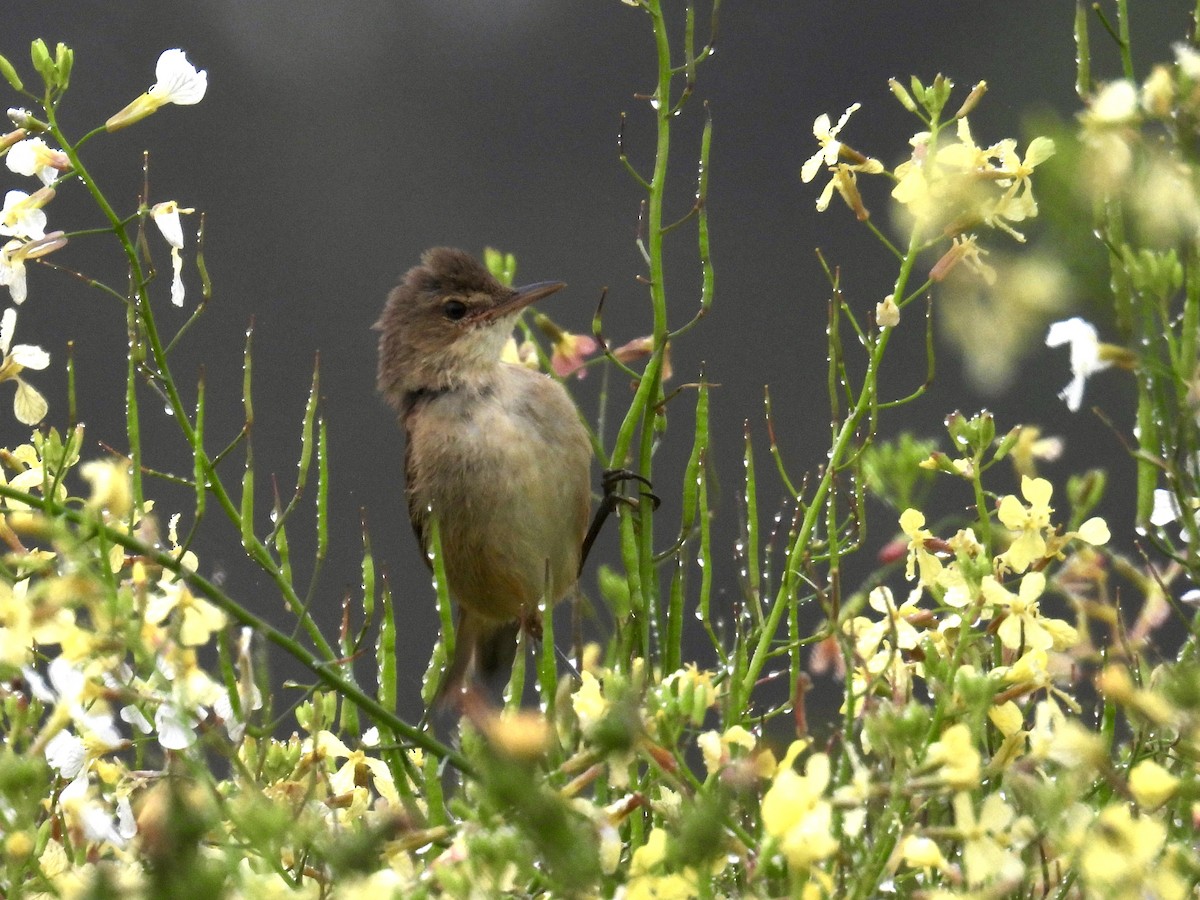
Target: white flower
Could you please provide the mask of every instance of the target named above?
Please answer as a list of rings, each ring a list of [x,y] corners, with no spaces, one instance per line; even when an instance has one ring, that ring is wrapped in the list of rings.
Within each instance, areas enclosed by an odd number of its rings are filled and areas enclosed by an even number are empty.
[[[167,750],[182,750],[192,745],[196,739],[193,729],[199,722],[198,718],[188,710],[172,702],[166,702],[159,705],[155,712],[154,721],[160,745]]]
[[[1149,517],[1150,524],[1161,529],[1173,523],[1185,524],[1184,514],[1180,507],[1177,496],[1171,490],[1156,488],[1153,493],[1153,507]],[[1188,510],[1190,515],[1196,522],[1200,524],[1200,510],[1195,505],[1196,501],[1192,501],[1192,505]],[[1188,531],[1186,526],[1179,529],[1179,541],[1186,543]]]
[[[142,734],[148,734],[153,730],[153,725],[139,709],[131,704],[121,708],[119,715],[121,719],[132,726],[138,729]]]
[[[834,166],[838,161],[841,145],[837,137],[851,115],[862,106],[858,103],[853,103],[843,114],[836,124],[831,127],[829,115],[822,113],[814,122],[813,133],[822,147],[803,164],[801,172],[802,181],[808,183],[813,179],[822,166]]]
[[[31,667],[23,667],[22,673],[32,692],[41,702],[64,708],[77,731],[98,746],[107,749],[115,749],[123,743],[112,717],[97,704],[91,702],[89,680],[83,670],[77,667],[63,656],[58,656],[49,663],[47,670],[50,685]]]
[[[22,304],[27,297],[27,283],[25,265],[25,260],[46,255],[64,246],[68,242],[62,231],[56,231],[36,240],[26,242],[19,239],[12,239],[0,249],[0,285],[8,285],[14,304]]]
[[[184,286],[182,280],[182,257],[180,251],[184,244],[184,239],[180,215],[193,213],[195,209],[179,207],[177,202],[172,200],[156,204],[151,210],[152,218],[171,248],[173,277],[171,298],[174,305],[182,307],[184,299]]]
[[[1080,317],[1074,317],[1068,320],[1053,323],[1050,327],[1046,339],[1046,346],[1058,347],[1064,344],[1070,344],[1070,361],[1073,377],[1071,381],[1059,394],[1071,411],[1078,411],[1081,405],[1086,379],[1093,374],[1110,366],[1112,362],[1101,358],[1099,341],[1095,327]]]
[[[117,799],[115,813],[103,802],[90,796],[88,772],[83,771],[59,794],[59,804],[71,823],[81,830],[87,841],[106,842],[117,848],[123,848],[137,833],[137,826],[128,797]]]
[[[172,49],[162,52],[156,65],[156,83],[144,94],[106,121],[107,130],[114,131],[132,124],[149,115],[166,104],[191,105],[198,103],[204,97],[207,87],[207,73],[203,70],[198,70],[188,62],[184,50]]]
[[[1093,128],[1124,125],[1133,122],[1138,116],[1139,107],[1137,86],[1130,80],[1117,80],[1103,85],[1097,94],[1091,99],[1090,108],[1082,117],[1084,124]]]
[[[193,105],[199,103],[204,97],[207,87],[207,71],[198,70],[187,60],[185,52],[181,49],[169,49],[161,54],[156,65],[156,82],[149,90],[149,95],[158,98],[160,105],[171,103],[179,105]]]
[[[175,200],[156,203],[151,210],[152,218],[169,245],[175,248],[182,249],[184,240],[180,216],[181,212],[188,214],[195,212],[190,208],[181,208]]]
[[[49,365],[49,355],[42,348],[30,345],[11,345],[16,322],[16,309],[11,307],[6,309],[0,321],[0,382],[11,380],[16,381],[16,393],[14,401],[14,412],[18,421],[28,425],[35,425],[45,417],[48,409],[47,403],[40,393],[23,381],[19,374],[25,369],[42,370]]]
[[[48,187],[58,176],[59,172],[64,171],[70,167],[69,159],[63,151],[51,149],[42,138],[30,138],[16,143],[9,150],[6,156],[6,164],[10,171],[26,176],[36,176]]]
[[[64,730],[57,734],[47,742],[44,750],[47,763],[64,778],[73,779],[82,771],[87,757],[85,742],[75,734]]]
[[[1163,489],[1155,489],[1153,493],[1153,508],[1149,518],[1151,524],[1158,527],[1164,526],[1178,520],[1181,513],[1173,492]]]
[[[40,208],[54,196],[54,190],[49,188],[43,188],[32,195],[15,189],[6,193],[3,207],[0,211],[0,235],[39,239],[45,237],[46,213]]]
[[[1180,42],[1172,45],[1180,71],[1191,81],[1200,81],[1200,54],[1194,48],[1184,43]]]

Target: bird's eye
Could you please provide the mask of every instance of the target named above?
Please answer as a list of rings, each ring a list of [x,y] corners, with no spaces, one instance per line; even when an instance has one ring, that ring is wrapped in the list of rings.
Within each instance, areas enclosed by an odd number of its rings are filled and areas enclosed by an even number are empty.
[[[454,321],[460,320],[467,314],[467,307],[463,302],[453,299],[449,299],[443,305],[443,313],[447,319]]]

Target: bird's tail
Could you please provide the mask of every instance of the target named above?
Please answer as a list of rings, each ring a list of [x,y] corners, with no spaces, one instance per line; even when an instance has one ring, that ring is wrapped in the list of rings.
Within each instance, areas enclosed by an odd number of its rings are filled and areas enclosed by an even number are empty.
[[[455,650],[452,662],[444,677],[435,704],[459,706],[463,692],[481,688],[489,699],[498,705],[503,689],[509,678],[517,649],[520,626],[519,620],[502,622],[486,619],[460,608],[455,633]]]

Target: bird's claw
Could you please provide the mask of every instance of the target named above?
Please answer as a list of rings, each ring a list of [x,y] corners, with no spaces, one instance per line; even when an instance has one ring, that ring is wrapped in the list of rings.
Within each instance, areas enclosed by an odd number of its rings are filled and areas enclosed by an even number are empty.
[[[649,489],[653,488],[652,482],[646,477],[627,469],[607,469],[602,472],[601,482],[605,497],[612,502],[624,502],[636,507],[636,502],[627,497],[617,493],[618,486],[623,482],[632,480],[640,482]],[[657,510],[661,504],[661,499],[650,490],[640,491],[640,496],[651,501],[653,510]]]

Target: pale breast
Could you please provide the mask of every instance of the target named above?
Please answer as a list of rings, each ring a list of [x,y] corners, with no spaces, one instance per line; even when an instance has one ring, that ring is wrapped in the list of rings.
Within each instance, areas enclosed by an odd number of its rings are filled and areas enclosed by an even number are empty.
[[[524,369],[506,366],[490,391],[450,391],[429,401],[409,421],[409,489],[420,508],[431,507],[441,524],[442,544],[451,592],[460,603],[489,618],[510,619],[535,608],[544,595],[552,602],[559,601],[575,582],[582,539],[589,519],[591,445],[566,392],[555,381]]]

